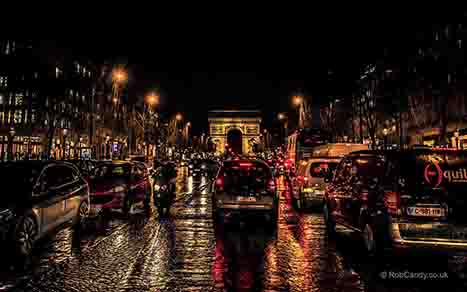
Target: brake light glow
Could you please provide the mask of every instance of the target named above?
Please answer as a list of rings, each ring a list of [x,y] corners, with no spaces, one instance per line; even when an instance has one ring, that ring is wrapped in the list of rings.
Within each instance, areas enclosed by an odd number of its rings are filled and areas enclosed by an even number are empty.
[[[238,164],[242,167],[250,167],[253,165],[250,163],[240,163]]]
[[[222,191],[224,187],[224,182],[223,178],[219,177],[220,178],[217,178],[215,182],[215,186],[217,190]]]
[[[306,183],[309,179],[308,177],[304,177],[303,179]]]
[[[400,198],[397,192],[395,192],[389,191],[391,192],[386,192],[384,198],[384,203],[387,208],[388,212],[392,215],[397,215],[399,209],[400,203]]]

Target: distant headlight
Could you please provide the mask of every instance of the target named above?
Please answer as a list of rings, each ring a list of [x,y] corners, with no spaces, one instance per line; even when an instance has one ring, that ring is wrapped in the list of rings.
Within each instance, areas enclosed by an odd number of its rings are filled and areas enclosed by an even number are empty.
[[[191,164],[190,163],[189,168],[193,168],[193,165]]]
[[[157,184],[155,184],[154,187],[154,191],[156,191],[156,192],[160,190],[160,186]]]
[[[205,163],[204,165],[203,163],[201,166],[201,169],[205,169],[206,167]]]

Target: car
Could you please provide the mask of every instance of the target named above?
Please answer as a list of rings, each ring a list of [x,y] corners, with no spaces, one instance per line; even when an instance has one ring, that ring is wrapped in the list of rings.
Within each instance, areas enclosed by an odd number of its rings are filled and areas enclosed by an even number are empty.
[[[298,167],[298,170],[295,177],[292,182],[293,186],[293,205],[299,210],[308,207],[320,207],[323,201],[325,190],[325,178],[328,174],[330,172],[334,171],[341,159],[340,157],[314,157],[306,161],[302,161]]]
[[[102,211],[120,210],[126,215],[131,213],[137,205],[142,205],[147,209],[149,206],[151,191],[151,187],[149,179],[149,173],[144,164],[140,162],[120,161],[107,161],[97,164],[90,179],[90,192],[91,212],[94,217]]]
[[[219,218],[226,216],[237,216],[260,213],[262,214],[276,226],[276,222],[278,211],[278,198],[276,192],[275,180],[270,169],[266,163],[259,160],[240,159],[238,160],[228,160],[223,163],[215,179],[213,188],[214,192],[213,196],[215,215]]]
[[[384,253],[388,251],[396,255],[403,255],[409,251],[426,251],[430,254],[454,254],[467,252],[467,200],[464,196],[467,192],[467,151],[444,149],[408,149],[410,150],[372,151],[360,151],[349,154],[340,162],[333,177],[329,177],[323,207],[324,220],[328,234],[334,235],[336,223],[360,232],[366,251],[371,255]]]
[[[0,177],[2,189],[0,212],[0,232],[1,240],[10,252],[17,258],[25,259],[29,256],[36,241],[63,224],[71,221],[74,226],[79,226],[88,215],[89,207],[89,187],[77,168],[72,164],[60,161],[44,161],[33,160],[25,161],[8,162],[0,164]]]

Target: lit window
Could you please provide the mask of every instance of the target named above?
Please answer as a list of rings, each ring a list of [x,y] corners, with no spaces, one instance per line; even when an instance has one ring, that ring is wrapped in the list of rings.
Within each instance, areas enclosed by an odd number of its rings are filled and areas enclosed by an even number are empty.
[[[14,114],[14,123],[17,124],[21,123],[22,121],[22,110],[16,110]]]
[[[86,68],[83,66],[82,72],[83,70],[83,76],[86,76]]]
[[[56,78],[58,78],[60,76],[61,72],[61,71],[57,66],[55,69]]]
[[[91,77],[91,71],[88,71],[88,77]]]
[[[78,63],[76,63],[76,72],[79,73],[80,71],[80,64]]]
[[[16,95],[15,100],[15,105],[18,106],[22,105],[23,103],[23,95],[20,93]]]
[[[8,83],[7,80],[8,82],[8,77],[6,76],[0,76],[0,87],[7,87]]]
[[[31,122],[34,123],[36,122],[36,113],[35,109],[32,109],[31,114]]]
[[[69,91],[70,96],[73,96],[73,90],[71,88]]]
[[[4,98],[2,94],[0,94],[0,105],[3,104],[4,100]]]
[[[10,54],[10,46],[9,41],[7,41],[5,49],[5,54],[8,55]]]
[[[37,73],[39,72],[34,72],[34,78],[37,79],[38,79],[39,74]]]
[[[12,115],[11,116],[11,111],[8,112],[7,123],[11,123]]]
[[[82,98],[82,102],[85,102],[85,96],[83,94]]]

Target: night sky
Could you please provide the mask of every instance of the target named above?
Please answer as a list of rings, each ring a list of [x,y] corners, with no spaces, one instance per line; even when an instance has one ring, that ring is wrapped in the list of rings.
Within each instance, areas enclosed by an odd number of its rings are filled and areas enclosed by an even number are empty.
[[[382,56],[385,48],[399,48],[411,40],[416,29],[421,27],[431,16],[420,14],[415,18],[412,12],[403,13],[397,10],[380,9],[377,13],[331,13],[318,21],[309,21],[320,14],[313,13],[307,18],[284,24],[285,19],[277,19],[271,22],[258,22],[239,25],[223,25],[213,22],[193,27],[189,22],[178,26],[158,26],[158,29],[138,28],[139,33],[120,35],[107,34],[72,39],[61,43],[96,59],[105,59],[118,62],[128,63],[130,72],[129,92],[141,96],[154,88],[161,93],[161,110],[168,113],[181,112],[193,123],[195,131],[205,130],[207,123],[207,110],[215,108],[254,108],[262,110],[267,125],[281,111],[290,110],[290,97],[298,91],[312,97],[314,103],[318,103],[330,97],[350,95],[363,66]]]

